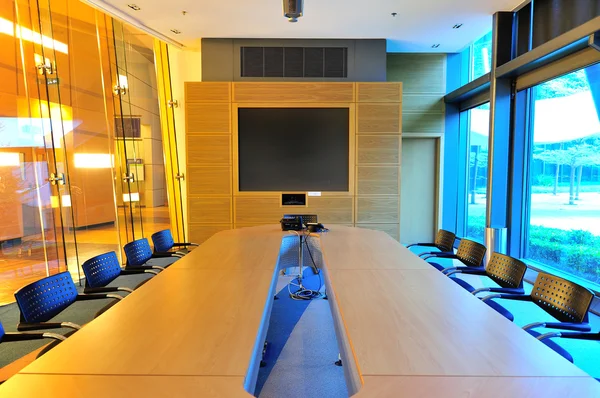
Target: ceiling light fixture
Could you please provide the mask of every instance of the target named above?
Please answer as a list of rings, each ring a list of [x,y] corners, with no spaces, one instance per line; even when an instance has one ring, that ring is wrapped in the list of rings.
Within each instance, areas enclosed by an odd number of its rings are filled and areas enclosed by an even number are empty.
[[[436,44],[432,45],[432,48],[436,48],[440,47],[440,44]]]
[[[172,32],[175,34],[181,34],[181,31],[180,31],[176,29],[171,29],[171,33]]]
[[[391,15],[392,17],[396,17],[397,15],[397,13],[396,12],[392,12]]]
[[[132,9],[132,10],[137,11],[141,10],[141,8],[135,4],[128,4],[127,6]]]
[[[458,29],[462,27],[464,25],[461,23],[457,24],[456,23],[453,27],[453,29]]]

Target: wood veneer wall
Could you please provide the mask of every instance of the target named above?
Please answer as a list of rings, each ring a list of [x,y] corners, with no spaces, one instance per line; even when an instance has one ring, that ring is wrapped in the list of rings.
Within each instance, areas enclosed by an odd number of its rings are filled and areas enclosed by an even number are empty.
[[[188,225],[190,240],[201,243],[220,230],[278,222],[284,213],[316,213],[325,225],[336,224],[365,227],[384,231],[399,240],[400,218],[400,183],[402,108],[402,83],[338,83],[246,82],[242,83],[220,82],[185,82]],[[246,106],[275,107],[334,107],[347,106],[350,110],[350,179],[348,192],[323,192],[321,197],[307,197],[307,207],[280,207],[280,192],[238,192],[237,184],[237,108]]]

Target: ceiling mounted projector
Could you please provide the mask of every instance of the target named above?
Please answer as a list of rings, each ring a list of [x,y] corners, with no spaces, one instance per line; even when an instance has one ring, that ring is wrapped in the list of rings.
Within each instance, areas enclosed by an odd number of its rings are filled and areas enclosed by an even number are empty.
[[[288,20],[290,22],[294,23],[298,21],[298,18],[303,16],[303,0],[283,0],[283,5],[284,15]]]

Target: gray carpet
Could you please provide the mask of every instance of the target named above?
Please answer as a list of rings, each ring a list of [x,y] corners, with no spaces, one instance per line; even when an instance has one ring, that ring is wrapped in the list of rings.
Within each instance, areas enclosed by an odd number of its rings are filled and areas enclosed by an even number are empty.
[[[296,301],[289,298],[287,284],[292,279],[293,271],[298,270],[292,268],[290,274],[279,277],[277,298],[274,302],[267,338],[269,344],[265,358],[266,366],[260,369],[255,394],[258,398],[284,397],[288,398],[325,397],[329,398],[348,397],[347,389],[342,368],[335,365],[339,352],[328,300],[319,299],[310,301]],[[304,282],[307,287],[316,290],[320,284],[320,280],[308,269]]]
[[[97,300],[89,300],[76,302],[52,319],[51,322],[60,322],[67,321],[82,325],[94,319],[94,315],[101,309],[114,301],[114,299],[99,299]],[[0,345],[0,368],[27,354],[53,341],[46,339],[44,340],[39,340],[5,343]],[[20,313],[16,303],[11,304],[0,307],[0,320],[6,332],[12,332],[16,331]],[[141,275],[128,275],[120,277],[109,285],[129,287],[133,288],[143,281],[149,278],[150,274],[143,274]],[[47,330],[53,333],[65,334],[72,331],[72,329],[61,328],[57,329]],[[78,291],[83,291],[83,287],[78,287]],[[124,296],[127,293],[119,293]],[[41,333],[46,330],[40,330]]]

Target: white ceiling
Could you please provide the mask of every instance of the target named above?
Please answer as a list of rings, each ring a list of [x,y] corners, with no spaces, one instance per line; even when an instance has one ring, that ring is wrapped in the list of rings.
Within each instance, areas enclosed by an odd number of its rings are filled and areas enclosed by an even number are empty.
[[[511,11],[524,1],[522,0],[304,0],[304,16],[296,23],[290,23],[283,17],[282,0],[86,0],[98,4],[107,3],[147,26],[184,45],[195,47],[201,38],[388,38],[388,52],[457,52],[491,29],[492,14],[497,11]],[[142,9],[134,12],[127,4],[135,4]],[[457,23],[464,24],[460,29],[451,29]],[[171,29],[180,30],[181,34],[172,34]],[[436,50],[432,48],[432,44],[441,44]],[[396,11],[396,18],[390,15]],[[181,11],[187,11],[185,17]]]

